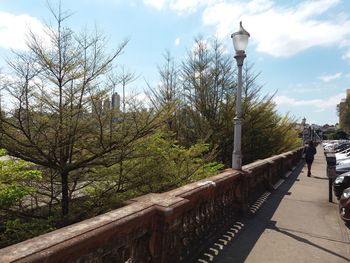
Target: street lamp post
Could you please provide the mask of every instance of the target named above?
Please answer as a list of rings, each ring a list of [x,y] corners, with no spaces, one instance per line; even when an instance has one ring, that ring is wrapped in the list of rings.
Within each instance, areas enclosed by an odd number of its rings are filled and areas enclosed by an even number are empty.
[[[250,35],[243,27],[240,21],[240,27],[239,31],[232,34],[231,36],[233,43],[235,51],[236,51],[235,58],[237,62],[238,70],[238,83],[236,97],[236,115],[234,119],[234,148],[232,158],[232,168],[235,169],[241,170],[242,164],[241,144],[242,132],[242,111],[241,107],[242,79],[242,70],[243,62],[246,56],[245,51],[248,44],[248,40]]]

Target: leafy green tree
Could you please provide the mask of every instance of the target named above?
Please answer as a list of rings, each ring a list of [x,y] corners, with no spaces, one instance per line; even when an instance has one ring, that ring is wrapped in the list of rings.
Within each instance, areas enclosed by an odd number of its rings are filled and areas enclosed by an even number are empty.
[[[54,223],[44,218],[40,218],[31,212],[31,195],[35,193],[37,190],[33,185],[34,182],[40,182],[42,179],[42,171],[39,170],[31,163],[9,157],[4,149],[0,149],[0,154],[3,158],[0,162],[0,247],[4,247],[24,240],[38,235],[54,229]]]
[[[347,98],[338,105],[337,104],[337,109],[340,122],[340,128],[346,132],[350,132],[350,99],[348,96]]]
[[[169,135],[161,133],[156,134],[144,140],[137,148],[137,158],[130,160],[129,166],[133,168],[131,175],[128,179],[132,186],[142,193],[155,192],[162,192],[215,174],[223,166],[212,161],[214,157],[209,151],[209,145],[201,143],[195,144],[188,148],[178,145]]]
[[[187,122],[191,125],[185,128],[193,132],[188,141],[202,141],[208,139],[215,145],[219,145],[219,138],[224,135],[219,132],[223,131],[222,126],[225,126],[227,120],[221,118],[223,111],[230,107],[227,103],[228,98],[234,94],[235,87],[233,63],[231,58],[224,53],[224,49],[217,39],[211,41],[207,41],[200,37],[195,40],[193,49],[189,51],[188,55],[182,63],[181,72],[184,100],[183,104],[187,106],[183,109],[187,111],[187,115],[191,120]]]
[[[115,204],[119,203],[125,199],[151,192],[163,192],[200,179],[216,174],[224,166],[212,161],[214,157],[210,152],[207,144],[195,144],[188,148],[178,145],[171,134],[159,132],[149,137],[142,139],[133,151],[132,157],[123,162],[123,174],[120,173],[120,162],[109,167],[99,168],[94,171],[90,171],[89,177],[93,176],[98,172],[101,179],[101,173],[103,180],[96,181],[86,189],[93,198],[89,201],[91,208],[104,208],[112,202]]]
[[[0,210],[8,213],[10,212],[15,213],[17,209],[12,211],[12,207],[20,205],[29,194],[35,191],[35,188],[28,186],[27,182],[34,181],[38,181],[42,179],[42,174],[39,170],[31,168],[32,164],[21,160],[17,160],[12,158],[7,159],[9,160],[0,160]],[[4,152],[2,149],[2,155]]]
[[[163,123],[166,113],[160,111],[156,112],[144,112],[135,104],[130,105],[125,121],[119,122],[123,116],[118,109],[111,109],[108,102],[109,85],[108,78],[113,68],[113,64],[124,49],[128,41],[124,41],[110,54],[106,54],[105,50],[106,40],[100,33],[91,34],[87,33],[76,34],[64,24],[69,15],[61,11],[60,6],[58,12],[51,10],[56,23],[57,28],[47,27],[45,32],[50,42],[45,44],[36,34],[31,33],[28,42],[29,52],[22,54],[16,53],[16,58],[8,62],[13,77],[2,84],[11,95],[14,103],[7,112],[1,115],[0,120],[1,144],[11,155],[57,172],[60,176],[62,217],[69,213],[70,189],[76,183],[71,180],[70,175],[75,172],[96,165],[115,163],[120,162],[114,153],[120,149],[125,149],[142,138],[150,134]]]
[[[280,116],[276,113],[275,104],[271,101],[272,97],[263,101],[257,101],[249,105],[245,105],[246,114],[243,123],[243,140],[242,148],[244,163],[249,163],[259,159],[263,159],[273,155],[281,153],[299,147],[301,142],[298,136],[298,132],[294,127],[293,123],[287,116],[283,117]]]
[[[349,138],[348,132],[347,134],[345,131],[344,131],[340,129],[341,130],[338,130],[334,133],[333,138],[333,139],[338,140],[345,140]]]
[[[0,228],[0,247],[5,247],[39,235],[55,230],[55,226],[54,222],[50,219],[50,220],[35,218],[27,219],[23,219],[18,218],[11,220],[7,220]]]
[[[236,73],[233,59],[225,53],[222,45],[216,40],[208,41],[202,38],[197,38],[192,49],[188,52],[188,56],[183,60],[179,68],[169,70],[169,55],[166,59],[164,66],[160,68],[160,86],[152,93],[157,95],[153,101],[162,102],[162,106],[170,104],[168,93],[163,91],[176,90],[176,107],[173,116],[172,125],[172,130],[175,134],[180,144],[188,147],[197,142],[204,142],[208,144],[210,149],[217,154],[216,160],[230,167],[232,155],[235,108]],[[262,96],[262,87],[258,82],[259,73],[254,72],[253,66],[245,63],[243,73],[243,90],[242,94],[243,108],[243,163],[247,163],[292,149],[300,145],[300,141],[293,127],[293,120],[286,116],[281,116],[277,113],[276,106],[272,100],[273,96]],[[169,76],[176,80],[176,89],[169,86]],[[180,77],[176,79],[176,73],[180,73]]]

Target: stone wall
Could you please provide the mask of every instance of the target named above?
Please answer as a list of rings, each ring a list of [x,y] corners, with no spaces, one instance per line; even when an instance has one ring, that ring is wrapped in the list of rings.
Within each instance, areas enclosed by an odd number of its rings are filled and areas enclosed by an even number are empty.
[[[249,204],[253,203],[264,191],[268,190],[272,191],[275,183],[287,173],[300,161],[302,148],[243,166],[243,171],[228,169],[218,175],[160,194],[150,194],[131,200],[127,206],[93,218],[57,230],[0,250],[0,262],[45,262],[49,263],[56,262],[96,263],[105,262],[135,262],[139,263],[150,262],[172,263],[179,262],[190,262],[196,258],[203,248],[233,222],[243,215],[247,213]]]

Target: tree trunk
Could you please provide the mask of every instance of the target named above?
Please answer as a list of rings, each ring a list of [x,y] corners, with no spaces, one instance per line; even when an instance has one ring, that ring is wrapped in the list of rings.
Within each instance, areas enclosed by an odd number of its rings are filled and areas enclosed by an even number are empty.
[[[69,204],[68,181],[68,172],[64,171],[62,172],[61,173],[62,193],[61,207],[62,211],[62,217],[65,217],[67,214],[68,216],[69,208]]]

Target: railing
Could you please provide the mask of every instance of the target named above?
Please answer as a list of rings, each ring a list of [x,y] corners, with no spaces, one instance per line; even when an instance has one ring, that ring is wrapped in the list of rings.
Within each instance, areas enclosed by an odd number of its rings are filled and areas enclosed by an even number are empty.
[[[257,161],[243,167],[243,171],[228,169],[218,175],[160,194],[150,194],[131,200],[129,205],[110,212],[46,234],[0,250],[0,262],[74,262],[78,263],[121,262],[135,262],[139,263],[154,262],[161,263],[190,262],[194,260],[205,246],[238,218],[247,213],[249,204],[253,203],[265,190],[270,190],[275,183],[288,172],[300,161],[302,148],[263,160]]]

